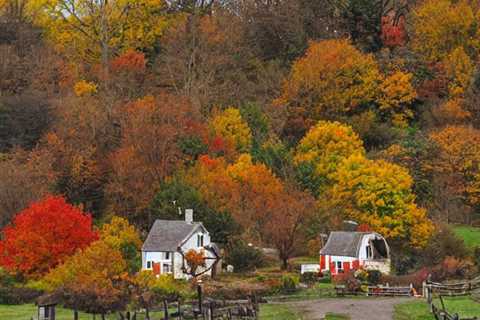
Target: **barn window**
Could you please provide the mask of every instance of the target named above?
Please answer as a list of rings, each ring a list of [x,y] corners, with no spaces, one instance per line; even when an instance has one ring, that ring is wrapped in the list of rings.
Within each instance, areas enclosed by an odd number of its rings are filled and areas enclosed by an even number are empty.
[[[153,261],[147,261],[147,269],[152,269],[153,265]]]
[[[340,261],[335,262],[337,263],[337,270],[339,271],[343,271],[343,269],[342,262]]]
[[[366,246],[366,256],[367,258],[371,258],[372,256],[372,249],[370,245]]]
[[[165,252],[165,260],[169,260],[170,258],[170,252]]]

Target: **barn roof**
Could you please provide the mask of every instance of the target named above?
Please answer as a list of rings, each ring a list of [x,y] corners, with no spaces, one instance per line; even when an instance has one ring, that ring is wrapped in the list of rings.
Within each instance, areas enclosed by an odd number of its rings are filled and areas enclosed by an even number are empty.
[[[327,255],[357,257],[359,252],[363,236],[372,233],[370,232],[356,232],[336,231],[330,233],[328,240],[324,247],[320,250],[320,254]]]
[[[202,224],[199,222],[188,223],[182,220],[156,220],[151,229],[142,247],[142,251],[152,251],[156,252],[163,251],[167,251],[172,252],[177,251],[177,248],[182,245],[185,240],[199,228],[205,229]]]

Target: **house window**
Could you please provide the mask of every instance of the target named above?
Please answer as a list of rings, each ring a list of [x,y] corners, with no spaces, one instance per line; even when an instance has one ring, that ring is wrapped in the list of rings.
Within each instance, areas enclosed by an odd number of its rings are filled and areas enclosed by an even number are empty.
[[[165,252],[164,256],[165,254],[165,260],[170,260],[170,252]]]
[[[170,264],[166,264],[164,263],[162,267],[163,271],[163,273],[172,273],[172,266]]]
[[[203,247],[204,243],[204,238],[203,234],[199,234],[198,236],[197,234],[197,247]]]
[[[372,256],[372,249],[370,245],[366,246],[366,255],[367,259],[371,258]]]
[[[152,261],[147,261],[147,269],[152,269],[153,267],[154,262]]]

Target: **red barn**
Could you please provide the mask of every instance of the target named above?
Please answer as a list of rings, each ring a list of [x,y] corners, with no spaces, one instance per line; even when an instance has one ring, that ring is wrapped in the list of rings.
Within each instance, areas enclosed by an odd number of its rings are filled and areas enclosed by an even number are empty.
[[[385,239],[380,234],[373,232],[355,232],[337,231],[330,233],[328,240],[324,247],[320,251],[320,267],[321,271],[330,271],[332,275],[342,273],[361,268],[369,270],[378,270],[386,274],[390,273],[390,249]]]

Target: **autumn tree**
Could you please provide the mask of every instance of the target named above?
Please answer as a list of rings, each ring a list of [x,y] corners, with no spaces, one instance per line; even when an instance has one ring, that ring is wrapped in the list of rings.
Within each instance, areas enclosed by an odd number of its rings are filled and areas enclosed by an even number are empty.
[[[73,309],[96,314],[105,314],[111,312],[123,310],[128,302],[129,297],[128,290],[124,287],[128,283],[126,278],[127,264],[123,258],[121,252],[117,250],[101,240],[94,242],[88,247],[76,253],[70,257],[62,264],[51,270],[41,281],[41,286],[49,292],[57,292],[63,297],[63,301],[66,306]]]
[[[0,244],[0,262],[3,267],[12,272],[19,272],[30,277],[37,278],[64,261],[78,250],[86,247],[98,236],[92,229],[92,220],[90,215],[84,213],[79,209],[70,205],[61,197],[50,196],[40,201],[32,204],[26,209],[16,215],[11,225],[4,228],[2,232],[3,238]]]
[[[13,151],[7,154],[0,154],[0,229],[10,223],[15,214],[23,210],[32,203],[39,201],[55,190],[55,183],[57,176],[53,167],[53,158],[51,154],[42,150],[35,149],[30,152],[19,150]]]
[[[107,1],[91,2],[83,0],[67,1],[60,0],[52,2],[46,2],[43,6],[44,16],[38,22],[46,29],[48,38],[56,44],[56,48],[68,57],[78,62],[86,62],[92,64],[101,63],[104,69],[108,70],[110,59],[125,50],[131,48],[137,49],[150,48],[163,32],[166,26],[166,21],[163,10],[165,6],[164,0],[144,0],[133,3],[126,1],[117,1],[113,2]]]
[[[162,51],[155,63],[154,69],[156,74],[157,85],[167,88],[176,94],[188,97],[193,104],[209,110],[213,107],[220,106],[237,105],[247,101],[255,101],[268,102],[277,91],[283,74],[278,65],[274,63],[266,63],[254,56],[251,48],[245,37],[245,24],[241,17],[233,11],[218,4],[215,8],[215,14],[210,15],[199,12],[190,13],[173,23],[162,38]]]
[[[305,55],[294,63],[290,74],[284,85],[283,92],[280,98],[275,103],[279,105],[286,105],[290,110],[290,114],[295,114],[296,109],[301,109],[300,116],[304,118],[305,124],[304,130],[309,128],[313,122],[325,116],[330,117],[348,112],[354,112],[363,105],[374,100],[380,79],[380,75],[377,64],[373,56],[364,54],[346,40],[325,40],[311,43]]]
[[[253,163],[250,155],[246,154],[242,154],[236,162],[229,166],[223,158],[213,159],[207,156],[201,157],[196,165],[189,173],[187,177],[188,183],[195,187],[200,192],[207,203],[217,210],[230,212],[237,223],[239,223],[245,230],[245,235],[249,237],[258,239],[261,236],[260,231],[266,221],[269,212],[272,210],[276,195],[283,190],[282,182],[265,165],[257,163]]]
[[[265,242],[271,245],[278,250],[283,269],[287,269],[289,258],[293,257],[306,242],[305,230],[316,210],[315,199],[307,193],[290,188],[287,188],[276,196],[273,210],[271,210],[266,218],[266,222],[262,230],[262,236]]]
[[[126,219],[116,216],[114,216],[109,223],[104,224],[100,232],[100,237],[102,241],[114,249],[119,251],[127,264],[128,272],[131,273],[137,272],[140,268],[141,260],[141,250],[142,242],[139,233],[134,226],[129,223]]]
[[[330,184],[330,175],[337,170],[337,166],[341,163],[343,159],[355,154],[364,155],[365,151],[363,147],[363,143],[351,127],[342,124],[338,122],[333,122],[319,121],[316,126],[312,127],[298,145],[295,152],[294,162],[298,169],[299,177],[302,185],[313,192],[317,194]]]
[[[112,174],[107,188],[109,203],[112,211],[136,219],[141,219],[163,180],[181,166],[183,161],[188,159],[187,155],[183,154],[179,144],[183,138],[194,134],[195,123],[198,123],[199,116],[197,110],[183,99],[164,94],[155,97],[149,96],[126,105],[121,120],[122,131],[120,148],[111,155]]]
[[[432,160],[431,168],[438,176],[439,181],[437,181],[440,187],[449,192],[450,196],[446,198],[439,197],[437,206],[439,210],[444,212],[448,223],[452,214],[450,211],[450,203],[459,202],[471,208],[479,203],[480,197],[479,181],[480,151],[479,147],[480,137],[480,132],[476,129],[468,126],[454,125],[449,125],[439,131],[433,132],[430,136],[431,140],[438,146],[438,156]],[[464,222],[470,222],[471,216],[468,211],[463,213]]]
[[[344,160],[332,177],[334,182],[331,188],[322,198],[320,205],[324,207],[334,220],[345,218],[351,219],[361,224],[367,224],[375,231],[396,243],[407,241],[413,247],[424,247],[433,229],[431,221],[427,218],[426,211],[415,204],[415,196],[412,192],[413,181],[407,170],[397,165],[381,160],[374,161],[366,159],[361,155],[354,155]]]
[[[387,119],[392,119],[392,123],[398,127],[405,127],[408,125],[408,121],[413,119],[414,115],[413,111],[410,106],[417,96],[414,88],[412,82],[413,75],[409,73],[398,71],[384,79],[380,86],[380,92],[376,100],[379,105],[379,109],[381,113],[387,113]]]
[[[461,48],[465,51],[476,56],[478,52],[478,42],[477,38],[478,34],[477,17],[472,5],[467,1],[435,0],[429,0],[420,3],[414,10],[413,15],[413,23],[411,45],[414,52],[418,53],[428,62],[437,62],[442,60],[456,49]]]
[[[238,109],[231,107],[218,114],[211,120],[210,125],[214,137],[221,137],[227,144],[231,146],[239,152],[248,152],[252,144],[252,134],[248,125],[242,117]]]

